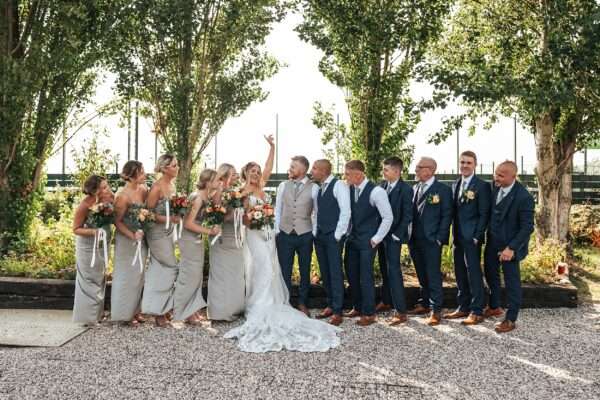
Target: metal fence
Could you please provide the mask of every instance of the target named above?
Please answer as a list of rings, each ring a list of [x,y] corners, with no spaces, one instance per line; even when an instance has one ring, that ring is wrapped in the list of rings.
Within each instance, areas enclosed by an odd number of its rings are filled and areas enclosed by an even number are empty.
[[[574,204],[590,203],[591,204],[600,204],[600,175],[590,175],[574,174],[572,191]],[[58,187],[74,188],[74,182],[71,174],[47,174],[47,189],[54,190]],[[537,199],[537,180],[535,175],[520,175],[518,179],[529,189],[533,196]],[[274,190],[279,183],[287,179],[287,174],[277,173],[279,174],[272,174],[267,186],[268,190]],[[437,174],[437,179],[446,184],[450,185],[459,177],[455,174]],[[110,174],[108,178],[114,188],[124,183],[119,180],[119,175],[115,174]],[[492,181],[492,175],[488,174],[477,175],[485,180]],[[406,175],[406,180],[410,182],[414,181],[414,174]],[[150,175],[149,183],[152,180]]]

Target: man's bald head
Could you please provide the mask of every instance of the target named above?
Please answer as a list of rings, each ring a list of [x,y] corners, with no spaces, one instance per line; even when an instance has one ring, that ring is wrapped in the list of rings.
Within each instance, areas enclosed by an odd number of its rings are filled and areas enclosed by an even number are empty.
[[[508,187],[512,185],[515,181],[518,170],[517,164],[514,161],[506,160],[499,164],[496,168],[494,175],[494,181],[497,186],[504,187]]]

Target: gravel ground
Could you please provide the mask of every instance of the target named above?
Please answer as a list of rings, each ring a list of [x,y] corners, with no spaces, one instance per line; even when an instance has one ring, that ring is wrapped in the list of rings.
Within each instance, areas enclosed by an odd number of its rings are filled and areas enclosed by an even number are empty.
[[[469,329],[456,322],[446,322],[435,328],[424,325],[423,318],[411,318],[407,325],[391,328],[382,323],[361,329],[348,319],[343,323],[342,346],[326,353],[304,353],[284,352],[264,354],[249,354],[238,351],[234,342],[222,338],[222,334],[237,323],[219,323],[203,327],[187,327],[180,330],[155,328],[148,323],[138,329],[106,324],[92,329],[60,348],[0,348],[0,399],[230,399],[243,398],[304,399],[365,398],[398,399],[600,399],[600,305],[587,305],[576,309],[523,310],[517,331],[502,336],[493,332],[493,320]]]

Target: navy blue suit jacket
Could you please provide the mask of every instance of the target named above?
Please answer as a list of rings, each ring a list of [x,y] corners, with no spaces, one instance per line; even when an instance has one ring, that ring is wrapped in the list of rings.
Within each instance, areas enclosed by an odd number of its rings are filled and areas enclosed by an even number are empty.
[[[412,220],[412,206],[413,190],[406,182],[399,180],[396,184],[393,189],[388,195],[393,214],[393,220],[392,225],[385,239],[392,239],[392,233],[401,243],[405,244],[408,243],[409,237],[408,227]],[[382,182],[381,187],[387,190],[388,182]]]
[[[471,241],[475,239],[480,243],[484,243],[485,234],[488,224],[492,205],[491,200],[492,189],[490,184],[481,179],[473,175],[465,192],[461,197],[461,188],[462,178],[460,178],[453,184],[453,207],[454,211],[453,226],[453,237],[455,242],[466,241]],[[473,194],[473,199],[468,198],[469,192]]]
[[[426,239],[433,242],[438,241],[443,244],[448,244],[453,209],[452,202],[452,189],[447,185],[440,182],[436,179],[432,185],[423,194],[421,200],[413,210],[413,228],[412,237],[415,237],[415,220],[419,219],[423,226]],[[413,201],[416,201],[416,193]],[[434,199],[440,200],[436,203]]]
[[[495,207],[495,200],[497,196],[499,188],[495,188],[492,194],[492,212],[489,227],[487,232],[488,246],[493,245],[495,251],[500,251],[507,247],[511,248],[515,253],[515,258],[518,262],[527,256],[530,237],[534,230],[534,214],[535,206],[534,199],[525,187],[517,181],[512,189],[500,204],[506,202],[503,207]]]

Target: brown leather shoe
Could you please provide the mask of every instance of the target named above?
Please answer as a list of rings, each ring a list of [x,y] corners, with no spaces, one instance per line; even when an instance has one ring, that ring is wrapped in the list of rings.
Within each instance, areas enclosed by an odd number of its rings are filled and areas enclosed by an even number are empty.
[[[392,306],[387,304],[385,304],[382,302],[381,302],[376,306],[375,311],[376,313],[389,311],[390,310],[392,309]]]
[[[482,316],[471,313],[465,320],[461,321],[461,324],[466,325],[476,325],[481,323],[484,321],[484,317]]]
[[[407,322],[408,320],[407,315],[396,312],[390,320],[389,319],[388,325],[390,326],[394,326],[402,324]]]
[[[303,304],[299,304],[297,308],[297,309],[305,314],[306,314],[306,316],[310,317],[310,312],[308,308],[304,305]]]
[[[417,304],[414,308],[408,311],[407,310],[407,314],[412,315],[423,315],[427,314],[431,312],[431,309],[428,307],[424,307],[423,305],[419,304]]]
[[[324,309],[318,314],[316,316],[317,319],[323,319],[331,317],[333,314],[333,310],[329,307],[327,307]]]
[[[453,312],[444,314],[443,317],[445,319],[455,319],[464,318],[469,316],[469,313],[463,311],[457,310],[456,310]]]
[[[352,309],[352,310],[343,314],[343,316],[349,318],[353,318],[360,317],[361,315],[361,313],[355,309]]]
[[[503,315],[504,311],[501,307],[495,308],[486,307],[483,312],[483,317],[486,318],[498,317]]]
[[[363,315],[365,316],[361,316],[359,320],[356,323],[357,325],[362,326],[367,326],[373,324],[376,320],[374,315],[369,316]]]
[[[433,312],[432,311],[429,317],[426,322],[428,326],[435,326],[440,324],[441,320],[441,314],[438,312],[439,313]]]
[[[343,321],[343,317],[339,314],[333,314],[329,320],[328,319],[328,323],[335,326],[339,326]]]
[[[495,325],[495,331],[498,333],[506,333],[511,331],[515,329],[517,327],[516,326],[515,322],[505,319],[505,320]]]

